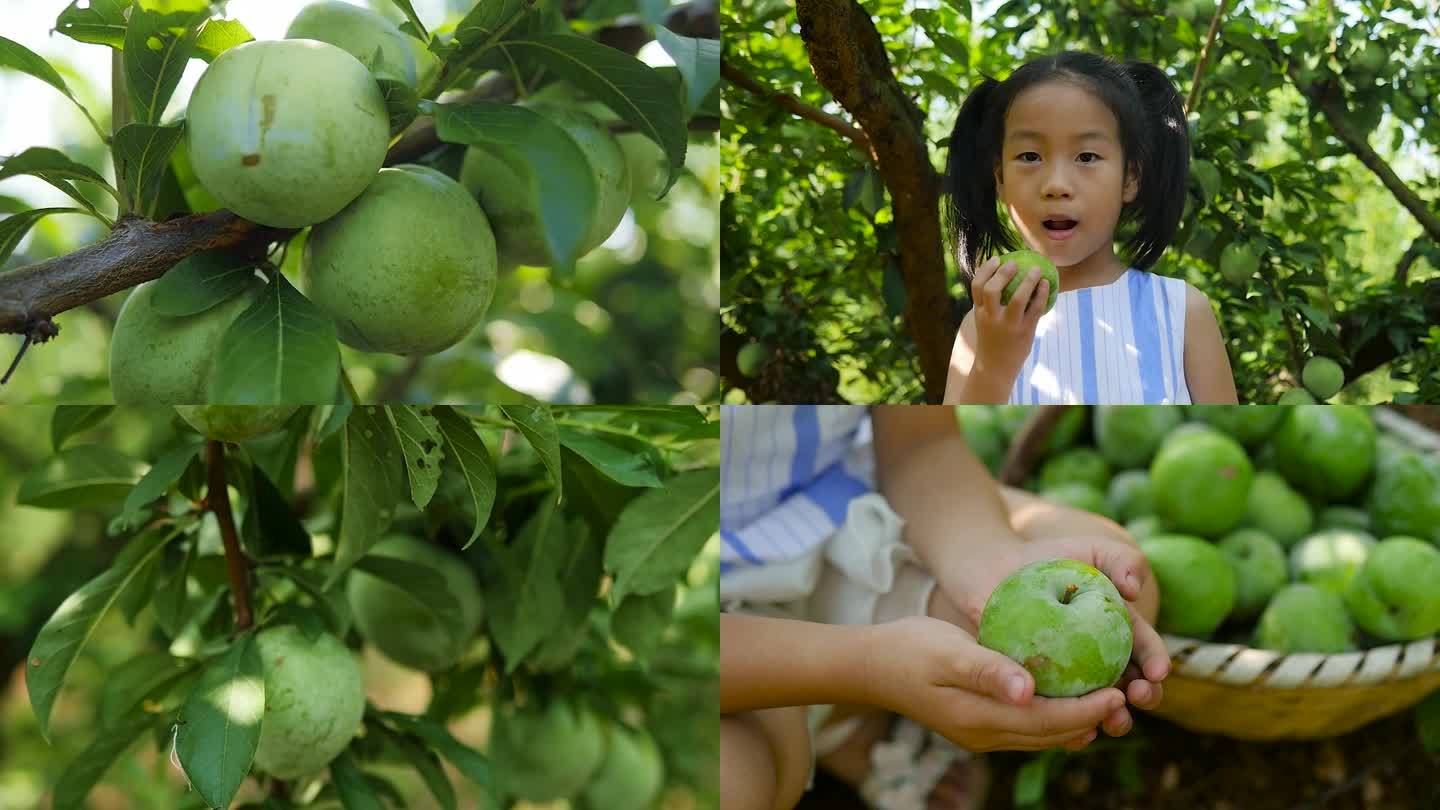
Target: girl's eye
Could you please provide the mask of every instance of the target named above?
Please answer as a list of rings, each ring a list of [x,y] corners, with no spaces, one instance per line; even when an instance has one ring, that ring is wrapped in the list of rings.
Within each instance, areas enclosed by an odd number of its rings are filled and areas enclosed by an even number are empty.
[[[1034,162],[1030,160],[1026,160],[1027,156],[1032,156],[1039,157],[1038,153],[1032,152],[1027,152],[1021,153],[1017,156],[1022,162]],[[1094,160],[1084,161],[1086,163],[1092,163],[1101,158],[1097,153],[1085,152],[1078,157],[1090,156]]]

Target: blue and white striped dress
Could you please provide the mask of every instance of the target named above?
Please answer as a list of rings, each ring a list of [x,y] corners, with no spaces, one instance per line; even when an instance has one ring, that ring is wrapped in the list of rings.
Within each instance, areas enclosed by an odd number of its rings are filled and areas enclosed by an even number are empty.
[[[1012,389],[1009,404],[1189,404],[1191,400],[1184,374],[1184,341],[1186,282],[1131,268],[1109,285],[1060,292],[1055,307],[1039,319],[1032,349]]]
[[[874,490],[874,463],[868,412],[864,406],[748,405],[721,407],[722,448],[720,512],[721,516],[721,577],[739,569],[798,558],[831,536],[845,521],[850,501]]]

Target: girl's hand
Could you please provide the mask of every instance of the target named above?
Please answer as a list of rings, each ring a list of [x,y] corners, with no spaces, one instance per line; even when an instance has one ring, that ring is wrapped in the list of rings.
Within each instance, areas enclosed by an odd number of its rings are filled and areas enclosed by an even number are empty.
[[[1002,267],[998,257],[992,257],[981,265],[974,278],[971,287],[974,304],[974,324],[977,336],[974,369],[1014,379],[1031,350],[1037,322],[1044,312],[1049,293],[1049,282],[1042,279],[1039,270],[1032,269],[1021,282],[1008,304],[1001,304],[1002,292],[1018,271],[1015,262],[1006,262]]]
[[[1117,688],[1104,688],[1076,698],[1049,698],[1034,696],[1034,680],[1022,666],[1001,654],[980,646],[969,633],[944,620],[917,616],[873,626],[867,636],[866,665],[867,693],[873,703],[911,718],[971,751],[1040,750],[1060,746],[1079,751],[1095,738],[1098,724],[1124,708],[1124,694]]]
[[[1144,554],[1136,546],[1106,537],[1075,536],[1061,539],[1032,541],[1014,545],[984,560],[977,560],[963,573],[941,581],[946,594],[976,625],[991,592],[1006,576],[1026,564],[1044,559],[1061,558],[1078,560],[1098,569],[1113,581],[1129,609],[1134,642],[1131,661],[1117,685],[1132,705],[1146,709],[1156,708],[1163,698],[1162,680],[1169,674],[1169,654],[1153,623],[1158,610],[1158,590]],[[1114,737],[1129,731],[1132,721],[1127,709],[1121,708],[1105,719],[1104,729]]]

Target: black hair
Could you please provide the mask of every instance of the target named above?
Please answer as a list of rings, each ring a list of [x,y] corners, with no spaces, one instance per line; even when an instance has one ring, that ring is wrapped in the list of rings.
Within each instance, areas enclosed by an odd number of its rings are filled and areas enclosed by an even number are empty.
[[[1141,61],[1121,63],[1103,56],[1081,52],[1065,52],[1029,61],[1002,82],[986,76],[964,101],[952,130],[943,184],[942,210],[946,215],[945,231],[952,241],[958,268],[972,278],[981,259],[1024,246],[1016,234],[1000,220],[994,175],[1001,158],[1005,117],[1014,99],[1031,86],[1054,80],[1071,83],[1093,94],[1112,111],[1117,119],[1127,178],[1138,174],[1139,186],[1135,201],[1123,205],[1117,227],[1133,222],[1139,225],[1122,247],[1130,265],[1142,270],[1151,268],[1174,238],[1185,204],[1190,146],[1182,101],[1172,81],[1157,66]]]

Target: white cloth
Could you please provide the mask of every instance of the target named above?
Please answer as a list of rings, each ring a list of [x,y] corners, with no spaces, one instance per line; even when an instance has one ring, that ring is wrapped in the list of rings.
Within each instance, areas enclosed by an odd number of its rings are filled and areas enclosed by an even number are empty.
[[[844,522],[849,501],[874,490],[873,458],[867,409],[862,406],[810,406],[756,405],[722,407],[721,516],[721,579],[738,570],[805,558]]]
[[[1053,309],[1039,319],[1032,347],[1011,391],[1009,404],[1189,404],[1191,400],[1184,373],[1186,282],[1131,268],[1112,284],[1061,292]]]

